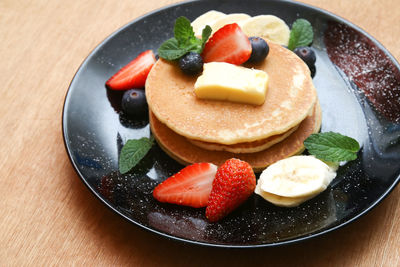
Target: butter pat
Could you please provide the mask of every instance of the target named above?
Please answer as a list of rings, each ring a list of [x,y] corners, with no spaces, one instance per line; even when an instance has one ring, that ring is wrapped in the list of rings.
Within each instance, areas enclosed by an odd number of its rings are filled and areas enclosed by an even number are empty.
[[[201,76],[199,76],[194,86],[194,91],[197,97],[203,99],[224,100],[243,103],[259,105],[264,103],[267,90],[268,80],[269,78],[267,73],[261,70],[251,69],[222,62],[212,62],[210,63],[205,63],[203,67],[203,72]]]

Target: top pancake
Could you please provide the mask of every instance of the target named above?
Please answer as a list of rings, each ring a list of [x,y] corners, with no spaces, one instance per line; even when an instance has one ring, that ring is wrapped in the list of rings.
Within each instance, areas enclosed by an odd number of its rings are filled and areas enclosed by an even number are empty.
[[[254,105],[212,100],[198,99],[194,93],[194,86],[197,76],[189,76],[182,73],[176,63],[160,59],[153,67],[146,81],[146,94],[148,105],[158,120],[165,124],[175,132],[188,138],[208,142],[213,142],[223,144],[234,144],[242,142],[249,142],[265,138],[282,133],[299,124],[310,112],[316,100],[316,91],[313,85],[307,65],[291,51],[277,44],[269,42],[270,51],[268,57],[261,64],[248,66],[266,71],[269,76],[269,84],[265,102],[261,105]]]

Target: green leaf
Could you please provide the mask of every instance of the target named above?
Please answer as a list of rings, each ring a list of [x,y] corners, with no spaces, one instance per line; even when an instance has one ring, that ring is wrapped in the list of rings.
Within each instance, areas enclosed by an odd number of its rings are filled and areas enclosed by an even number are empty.
[[[201,40],[197,38],[194,39],[189,46],[185,47],[188,51],[189,52],[195,52],[201,54],[208,39],[211,34],[212,30],[210,26],[207,25],[203,30],[202,33],[202,38]]]
[[[183,48],[187,50],[187,52],[192,52],[201,53],[203,48],[202,46],[202,42],[201,40],[196,38],[196,40],[194,41],[189,45]]]
[[[148,152],[151,148],[154,142],[153,137],[149,138],[145,138],[138,139],[128,140],[121,150],[120,154],[119,163],[119,170],[122,175],[130,171],[133,167],[137,165],[140,161]]]
[[[207,25],[203,30],[202,35],[202,40],[198,39],[195,35],[192,27],[189,20],[182,16],[177,19],[175,23],[174,30],[174,35],[175,37],[168,40],[163,43],[158,50],[158,53],[160,57],[170,61],[178,59],[187,53],[192,52],[201,53],[212,31],[211,27]]]
[[[314,36],[312,27],[309,21],[308,21],[304,19],[298,19],[293,23],[292,28],[290,34],[289,44],[288,45],[288,49],[293,50],[297,47],[306,46],[307,46],[312,43],[313,39]]]
[[[322,160],[334,162],[347,161],[353,160],[357,158],[357,153],[360,148],[359,143],[354,139],[350,137],[342,135],[338,133],[330,132],[324,132],[326,133],[311,134],[304,142],[304,144],[310,154],[311,154]]]
[[[175,38],[171,38],[163,43],[159,48],[158,51],[158,55],[162,58],[166,59],[167,60],[175,60],[179,58],[188,52],[187,50],[180,47],[177,40]]]
[[[202,45],[202,49],[203,49],[205,44],[209,38],[212,32],[212,28],[208,25],[206,25],[206,26],[202,31],[202,41],[201,39]]]
[[[195,36],[193,29],[189,20],[185,17],[181,16],[181,17],[177,18],[175,22],[174,31],[174,35],[176,40],[177,40],[180,47],[186,47],[192,45],[195,41],[196,43],[197,39]]]

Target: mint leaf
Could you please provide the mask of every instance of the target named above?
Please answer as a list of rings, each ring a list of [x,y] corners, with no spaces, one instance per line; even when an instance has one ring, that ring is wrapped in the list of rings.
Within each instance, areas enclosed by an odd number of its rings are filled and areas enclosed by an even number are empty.
[[[163,43],[159,48],[158,51],[159,56],[167,60],[175,60],[187,53],[187,50],[180,47],[177,40],[175,38],[171,38]]]
[[[201,53],[203,49],[202,42],[201,40],[196,38],[196,41],[194,41],[188,46],[184,48],[186,48],[188,52],[195,52],[200,54]]]
[[[153,137],[149,138],[145,138],[138,139],[128,140],[121,150],[120,154],[119,163],[119,170],[122,175],[130,171],[133,167],[137,165],[140,161],[148,152],[151,148],[154,142]]]
[[[176,20],[174,28],[174,35],[176,40],[177,40],[180,47],[186,47],[190,46],[198,40],[195,36],[194,33],[193,29],[189,20],[185,17],[181,16]]]
[[[353,160],[357,158],[357,153],[360,148],[359,143],[354,139],[350,137],[342,135],[338,133],[330,132],[324,132],[326,133],[311,134],[304,142],[304,144],[310,154],[311,154],[322,160],[334,162],[347,161]]]
[[[293,23],[292,28],[290,34],[289,44],[288,45],[288,49],[293,50],[297,47],[306,46],[308,46],[313,40],[314,35],[313,32],[312,26],[311,26],[310,22],[304,19],[298,19]]]
[[[208,25],[206,25],[206,26],[202,31],[202,41],[201,39],[202,45],[202,49],[203,49],[205,44],[209,38],[212,32],[212,28]]]
[[[175,23],[174,30],[174,35],[175,37],[168,40],[163,43],[158,50],[158,53],[160,57],[170,61],[178,59],[184,55],[189,52],[195,52],[200,54],[203,50],[205,44],[210,36],[212,31],[210,26],[207,25],[203,30],[202,35],[202,40],[198,39],[195,35],[192,27],[189,20],[182,16],[177,19]]]

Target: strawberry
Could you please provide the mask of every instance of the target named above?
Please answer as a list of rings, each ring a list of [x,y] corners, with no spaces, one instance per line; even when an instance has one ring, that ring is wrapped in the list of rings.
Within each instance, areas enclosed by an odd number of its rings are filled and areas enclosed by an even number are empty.
[[[144,87],[146,79],[152,67],[156,61],[155,56],[152,50],[147,50],[138,55],[138,56],[112,76],[111,78],[107,80],[106,85],[109,88],[115,90],[125,90],[133,88],[139,88]]]
[[[206,210],[206,217],[211,222],[215,222],[223,218],[235,209],[241,204],[254,192],[256,185],[256,178],[251,166],[246,162],[234,158],[228,160],[218,169],[213,183]]]
[[[213,62],[211,61],[224,62],[239,65],[247,61],[250,57],[252,50],[250,42],[239,26],[235,23],[226,25],[213,34],[213,36],[209,39],[205,45],[202,55],[204,62]]]
[[[153,191],[153,195],[158,201],[194,207],[196,208],[205,207],[207,204],[210,193],[217,169],[216,165],[209,163],[196,163],[186,167],[176,174],[170,177],[157,186]]]

